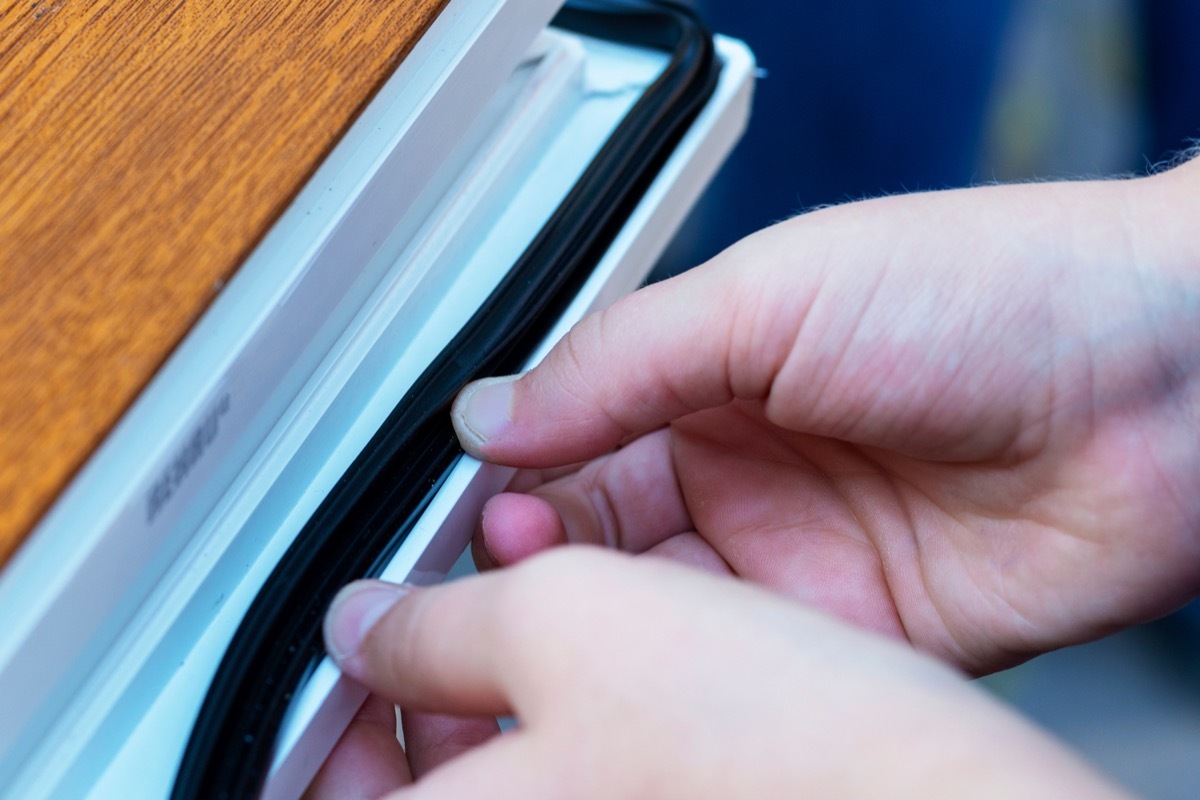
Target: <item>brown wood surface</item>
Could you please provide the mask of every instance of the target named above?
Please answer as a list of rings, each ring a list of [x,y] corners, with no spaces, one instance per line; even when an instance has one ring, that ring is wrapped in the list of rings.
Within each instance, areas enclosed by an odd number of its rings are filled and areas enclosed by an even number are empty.
[[[319,163],[361,108],[435,17],[446,0],[39,0],[0,0],[0,342],[0,564],[6,561]]]

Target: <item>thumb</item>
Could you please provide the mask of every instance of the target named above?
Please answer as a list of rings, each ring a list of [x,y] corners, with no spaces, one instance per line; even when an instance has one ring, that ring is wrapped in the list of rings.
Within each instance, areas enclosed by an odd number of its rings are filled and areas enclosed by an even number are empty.
[[[1056,404],[1073,409],[1088,398],[1063,406],[1059,393],[1091,385],[1089,318],[1097,269],[1117,276],[1118,286],[1136,285],[1138,273],[1124,267],[1131,255],[1123,182],[989,187],[874,199],[811,212],[751,235],[698,269],[639,291],[579,323],[533,370],[523,376],[485,380],[465,387],[451,412],[463,448],[479,458],[519,467],[547,468],[586,461],[687,414],[738,400],[760,402],[767,421],[791,432],[834,438],[927,459],[982,460],[1024,451],[1024,441],[1050,435],[1028,421],[1050,419]]]
[[[769,388],[772,374],[770,353],[750,350],[752,358],[739,353],[739,337],[746,338],[733,326],[752,281],[738,279],[750,245],[744,241],[708,264],[660,284],[649,286],[582,320],[550,352],[543,361],[525,375],[486,379],[469,385],[459,395],[451,414],[462,446],[475,457],[519,467],[548,467],[584,461],[609,451],[622,442],[697,410],[723,405],[736,397],[761,397]]]

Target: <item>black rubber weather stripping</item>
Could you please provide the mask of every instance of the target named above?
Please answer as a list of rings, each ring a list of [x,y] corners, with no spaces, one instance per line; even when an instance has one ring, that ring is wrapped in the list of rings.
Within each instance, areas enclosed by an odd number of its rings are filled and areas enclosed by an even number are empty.
[[[682,5],[644,0],[580,0],[559,11],[554,26],[581,34],[670,52],[668,67],[637,101],[514,267],[407,393],[312,516],[255,599],[228,648],[197,719],[173,789],[174,800],[256,797],[272,762],[275,740],[291,698],[324,654],[320,622],[337,589],[352,580],[382,573],[461,454],[449,421],[449,405],[463,384],[481,377],[518,371],[555,323],[606,251],[715,87],[719,71],[710,36],[691,11]]]

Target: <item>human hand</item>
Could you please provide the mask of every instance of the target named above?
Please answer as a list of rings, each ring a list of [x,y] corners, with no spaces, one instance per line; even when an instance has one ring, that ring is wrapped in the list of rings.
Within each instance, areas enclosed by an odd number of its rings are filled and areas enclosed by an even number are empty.
[[[467,716],[513,714],[519,729],[486,741],[477,722],[424,717],[437,723],[409,742],[418,781],[392,798],[632,798],[829,797],[1114,797],[1120,794],[1055,744],[942,663],[746,584],[716,578],[657,559],[636,559],[585,547],[560,550],[478,578],[411,592],[377,583],[359,583],[339,595],[326,622],[327,645],[344,672],[405,709]],[[391,705],[371,710],[382,722],[356,721],[310,793],[311,798],[373,797],[411,782],[394,730]]]
[[[473,455],[532,470],[484,510],[476,554],[484,562],[507,564],[561,541],[601,543],[633,552],[654,552],[746,578],[913,644],[977,674],[1163,614],[1192,598],[1200,587],[1200,241],[1191,211],[1200,195],[1199,162],[1148,179],[997,187],[894,197],[820,210],[756,234],[697,270],[639,292],[578,325],[541,365],[517,381],[487,381],[465,389],[454,412],[460,437]]]

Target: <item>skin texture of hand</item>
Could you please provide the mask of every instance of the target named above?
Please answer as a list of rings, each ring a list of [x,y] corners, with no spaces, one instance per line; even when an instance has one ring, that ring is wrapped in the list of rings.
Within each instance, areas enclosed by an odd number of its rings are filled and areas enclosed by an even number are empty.
[[[641,291],[581,323],[530,374],[472,385],[459,396],[454,418],[465,447],[480,458],[525,468],[512,492],[493,499],[483,514],[476,558],[504,566],[562,541],[585,542],[662,555],[744,578],[914,645],[971,673],[987,673],[1063,645],[1088,640],[1169,612],[1200,591],[1200,240],[1192,211],[1200,197],[1200,162],[1145,179],[994,187],[887,198],[815,211],[754,235],[698,269]]]
[[[764,230],[688,274],[643,290],[583,322],[530,374],[470,385],[453,412],[463,446],[481,458],[523,468],[511,490],[486,506],[475,545],[481,565],[518,566],[455,586],[414,592],[381,618],[344,594],[331,613],[326,634],[345,671],[388,700],[406,704],[407,764],[396,742],[390,701],[371,701],[323,770],[312,797],[370,797],[418,778],[412,797],[1105,796],[1110,791],[1054,745],[917,650],[975,675],[1167,613],[1200,591],[1200,238],[1192,210],[1200,199],[1200,163],[1145,179],[997,187],[888,198],[821,210]],[[495,739],[493,724],[468,718],[497,713],[516,714],[521,730]],[[525,559],[567,541],[661,557],[632,559],[583,547]],[[666,563],[668,558],[747,580],[721,580]],[[392,604],[397,592],[376,585],[358,591]]]
[[[410,591],[366,581],[339,594],[327,621],[326,640],[344,672],[403,707],[458,715],[513,714],[521,723],[515,731],[482,742],[444,718],[426,716],[408,744],[418,781],[413,787],[395,733],[391,705],[369,704],[310,792],[310,798],[370,797],[400,786],[393,798],[597,799],[775,797],[1120,797],[1062,749],[937,661],[747,584],[713,577],[660,559],[639,559],[580,546],[542,555],[512,568],[447,586]],[[466,744],[478,745],[448,762]]]

